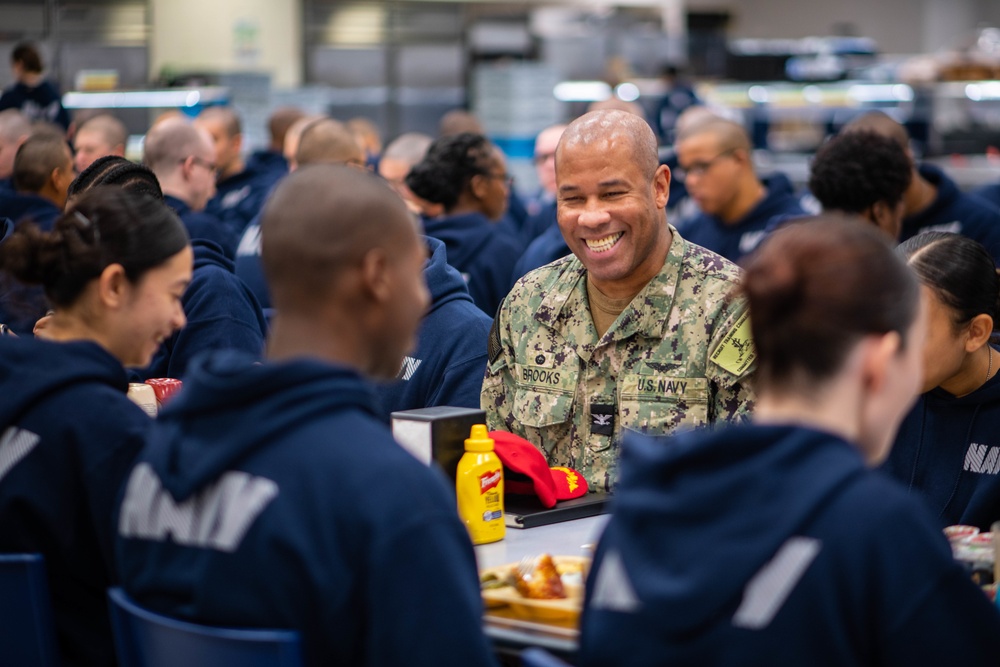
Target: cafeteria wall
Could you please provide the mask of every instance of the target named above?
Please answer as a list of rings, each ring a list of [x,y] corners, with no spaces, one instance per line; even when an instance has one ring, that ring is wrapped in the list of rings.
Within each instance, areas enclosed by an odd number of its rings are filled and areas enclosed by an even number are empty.
[[[253,70],[271,72],[273,84],[280,87],[293,87],[302,84],[302,0],[149,0],[152,14],[150,42],[150,78],[155,79],[165,68],[176,71],[191,70],[214,71],[225,70],[242,71]]]

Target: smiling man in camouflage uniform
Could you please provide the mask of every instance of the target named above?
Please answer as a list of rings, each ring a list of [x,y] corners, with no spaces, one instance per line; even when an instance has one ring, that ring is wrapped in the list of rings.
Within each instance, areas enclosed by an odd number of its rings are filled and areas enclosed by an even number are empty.
[[[665,218],[671,172],[658,163],[656,137],[640,117],[620,111],[596,111],[581,117],[568,127],[557,149],[558,224],[573,254],[528,274],[518,282],[500,307],[490,337],[490,358],[481,398],[491,428],[512,431],[539,446],[553,465],[566,465],[583,472],[592,490],[613,489],[618,448],[624,429],[653,433],[740,419],[750,411],[753,396],[747,384],[755,359],[745,301],[729,296],[740,275],[736,266],[721,257],[681,238]]]

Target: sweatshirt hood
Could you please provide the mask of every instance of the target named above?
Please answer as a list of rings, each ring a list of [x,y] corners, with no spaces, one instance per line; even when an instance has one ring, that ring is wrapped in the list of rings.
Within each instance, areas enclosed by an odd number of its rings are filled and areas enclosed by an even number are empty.
[[[636,579],[637,595],[666,605],[661,616],[663,631],[675,635],[696,632],[716,621],[723,609],[741,597],[746,585],[790,537],[800,534],[838,489],[866,471],[860,456],[850,444],[830,434],[798,427],[750,425],[719,430],[680,433],[667,439],[628,435],[622,449],[619,485],[615,495],[616,515],[608,529],[613,531],[627,570],[642,575]]]
[[[923,163],[918,166],[918,173],[937,189],[937,194],[933,202],[925,209],[903,219],[903,229],[908,230],[918,229],[926,225],[931,221],[937,220],[944,210],[952,206],[961,193],[956,183],[946,175],[942,169],[929,163]]]
[[[494,224],[483,214],[476,212],[424,220],[425,234],[443,242],[447,251],[447,261],[451,266],[465,268],[479,253],[483,245],[489,242],[495,230]]]
[[[29,338],[0,337],[0,385],[19,388],[5,395],[0,404],[0,424],[14,424],[26,410],[47,395],[71,385],[83,382],[94,382],[108,385],[124,393],[128,390],[128,381],[126,373],[120,362],[98,344],[88,341],[58,343]]]
[[[250,357],[234,352],[222,352],[196,358],[185,375],[183,388],[161,413],[148,450],[148,462],[177,501],[182,502],[225,471],[231,469],[259,448],[275,441],[278,436],[319,415],[346,409],[361,409],[377,417],[377,404],[373,392],[355,370],[307,358],[260,364]]]
[[[465,280],[459,272],[447,262],[447,251],[444,243],[436,238],[423,237],[430,251],[430,255],[424,267],[424,276],[431,295],[431,303],[430,310],[434,311],[446,303],[454,301],[465,300],[472,303]]]
[[[234,261],[226,256],[221,246],[216,242],[205,239],[192,239],[191,243],[194,256],[194,263],[193,268],[196,269],[208,266],[216,266],[225,270],[233,274],[235,270],[235,265]]]

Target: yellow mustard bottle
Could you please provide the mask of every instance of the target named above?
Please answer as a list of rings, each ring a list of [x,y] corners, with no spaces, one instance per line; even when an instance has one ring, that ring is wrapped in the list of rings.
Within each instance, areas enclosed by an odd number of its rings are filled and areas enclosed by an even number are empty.
[[[465,440],[465,452],[458,464],[456,475],[456,490],[459,514],[468,529],[473,544],[483,544],[501,540],[505,535],[505,524],[503,514],[504,485],[502,464],[494,452],[494,441],[489,437],[486,425],[477,424],[472,426],[470,437]]]

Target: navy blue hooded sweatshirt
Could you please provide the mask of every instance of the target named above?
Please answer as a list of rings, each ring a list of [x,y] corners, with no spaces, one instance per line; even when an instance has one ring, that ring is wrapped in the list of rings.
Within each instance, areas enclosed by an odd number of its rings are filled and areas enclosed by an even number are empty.
[[[52,229],[55,221],[63,211],[51,200],[36,194],[16,191],[0,191],[0,216],[9,217],[17,223],[27,220],[35,222],[41,229],[48,231]]]
[[[34,325],[48,311],[48,304],[42,287],[35,285],[24,285],[9,275],[3,273],[0,277],[0,321],[8,326],[19,335],[31,335]],[[0,216],[7,217],[16,222],[31,221],[35,223],[42,229],[47,231],[52,229],[54,222],[62,212],[52,201],[38,195],[13,191],[0,191]]]
[[[234,273],[234,264],[215,243],[195,239],[192,243],[194,262],[191,282],[183,294],[182,305],[188,323],[164,342],[154,356],[149,367],[132,372],[140,380],[163,377],[182,378],[192,358],[208,350],[236,350],[259,359],[263,353],[267,327],[261,308],[254,295]]]
[[[260,256],[261,240],[260,215],[257,215],[243,232],[236,250],[235,273],[247,286],[257,299],[262,308],[266,310],[272,308],[268,286],[264,274]]]
[[[368,385],[352,370],[305,358],[259,365],[230,352],[196,360],[181,391],[160,414],[149,442],[125,485],[118,521],[117,562],[125,590],[141,604],[162,613],[207,624],[243,627],[296,628],[302,635],[306,665],[405,665],[409,667],[493,665],[481,628],[481,604],[474,552],[442,475],[420,464],[393,440],[386,426],[378,421],[375,399]]]
[[[473,303],[463,278],[454,268],[447,264],[444,244],[436,239],[424,237],[431,253],[423,272],[431,297],[431,305],[421,324],[416,350],[405,359],[399,376],[395,382],[377,385],[377,390],[387,421],[391,412],[428,407],[445,406],[479,408],[482,382],[487,362],[487,341],[492,320]]]
[[[238,241],[238,237],[232,229],[216,216],[205,211],[196,212],[191,209],[189,205],[180,199],[171,195],[164,195],[164,201],[180,218],[188,232],[189,237],[193,240],[200,239],[210,241],[218,245],[229,259],[235,257],[236,248]]]
[[[477,306],[488,314],[493,314],[511,287],[511,278],[514,266],[523,249],[517,240],[510,238],[483,214],[475,212],[424,220],[424,228],[427,235],[441,240],[446,246],[448,263],[457,269],[467,281],[469,292]]]
[[[990,185],[984,186],[973,191],[972,194],[988,201],[992,206],[1000,208],[1000,183],[996,183]]]
[[[955,183],[939,167],[929,164],[922,164],[918,167],[920,175],[937,187],[937,196],[928,208],[914,215],[904,218],[900,240],[902,242],[922,232],[939,231],[958,233],[978,241],[989,251],[996,261],[1000,261],[1000,210],[979,197],[961,192]]]
[[[218,182],[216,195],[207,203],[205,211],[221,219],[238,239],[246,227],[260,212],[271,190],[277,179],[272,168],[258,161],[247,162],[243,171]]]
[[[6,89],[0,97],[0,110],[11,108],[19,110],[31,120],[44,120],[61,126],[64,131],[68,130],[71,120],[69,113],[62,105],[60,92],[52,82],[42,80],[37,86],[30,87],[23,83],[17,82]]]
[[[249,171],[260,174],[266,174],[272,185],[278,180],[289,173],[289,168],[288,161],[281,152],[268,149],[262,149],[251,154],[247,160],[246,166]]]
[[[0,553],[35,552],[43,554],[51,591],[60,654],[65,665],[96,666],[115,664],[112,637],[107,611],[106,589],[115,583],[113,568],[113,514],[117,493],[142,446],[152,421],[126,397],[127,381],[124,368],[108,352],[93,342],[54,343],[30,338],[0,337],[0,455]]]
[[[765,197],[740,220],[732,224],[727,224],[718,217],[701,212],[693,217],[683,221],[676,227],[683,238],[717,253],[734,262],[755,249],[764,238],[769,224],[775,217],[802,216],[807,214],[801,206],[788,178],[784,174],[776,173],[762,179],[767,191]]]
[[[975,525],[986,531],[990,530],[991,523],[1000,519],[1000,376],[995,376],[973,393],[957,398],[942,389],[934,389],[922,395],[902,423],[892,450],[882,469],[926,501],[942,527],[957,524]]]
[[[515,265],[512,280],[512,284],[531,271],[566,256],[571,252],[558,225],[553,225],[547,229],[533,241],[529,245]]]
[[[712,431],[690,432],[666,438],[630,437],[622,448],[621,475],[611,520],[601,539],[588,579],[581,631],[580,665],[653,666],[894,665],[996,665],[1000,649],[1000,615],[952,558],[946,539],[923,505],[887,477],[866,469],[856,448],[836,436],[800,427],[747,425]]]

